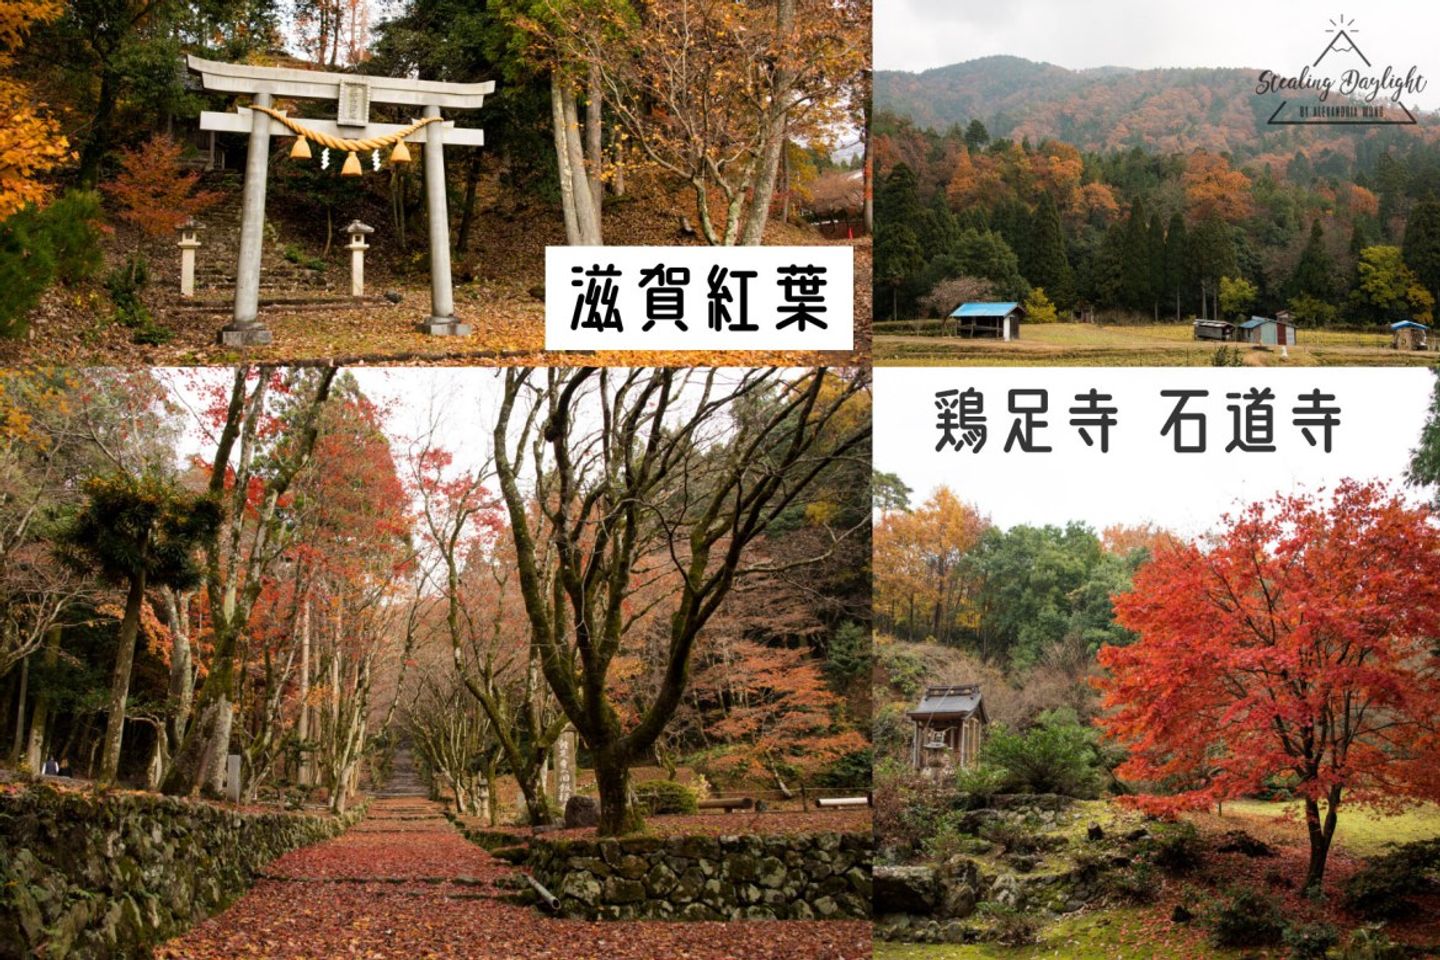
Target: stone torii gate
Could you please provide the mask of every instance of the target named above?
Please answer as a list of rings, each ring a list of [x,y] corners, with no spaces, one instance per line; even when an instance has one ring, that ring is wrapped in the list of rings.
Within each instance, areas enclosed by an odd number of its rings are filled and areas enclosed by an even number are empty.
[[[200,75],[205,90],[250,95],[254,106],[271,110],[276,97],[336,100],[336,121],[304,119],[306,129],[353,141],[397,134],[407,126],[369,122],[370,103],[422,106],[424,118],[439,118],[441,109],[478,109],[494,88],[494,82],[460,84],[223,63],[188,55],[187,67]],[[242,106],[235,113],[201,112],[200,129],[249,134],[242,200],[242,216],[233,318],[219,333],[219,342],[230,347],[270,344],[271,333],[258,318],[259,285],[270,137],[295,135],[279,119]],[[469,334],[469,326],[454,319],[443,145],[483,146],[483,129],[455,127],[454,122],[431,120],[403,139],[423,143],[431,270],[432,316],[420,326],[423,332],[440,335]]]

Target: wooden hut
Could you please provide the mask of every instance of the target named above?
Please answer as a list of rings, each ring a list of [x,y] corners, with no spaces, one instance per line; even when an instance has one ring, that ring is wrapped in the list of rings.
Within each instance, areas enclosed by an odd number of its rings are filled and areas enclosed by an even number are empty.
[[[963,338],[987,338],[1008,341],[1019,338],[1020,321],[1025,313],[1023,306],[1015,302],[975,302],[961,304],[948,315],[955,321],[954,335]]]
[[[1296,345],[1296,329],[1293,322],[1283,319],[1251,316],[1251,319],[1239,325],[1238,336],[1242,341],[1258,345],[1283,346]]]
[[[927,687],[918,705],[906,714],[913,724],[912,763],[916,770],[925,771],[969,768],[976,762],[988,722],[980,687],[977,683],[960,685]]]
[[[1392,336],[1392,349],[1415,350],[1428,350],[1428,326],[1414,321],[1407,320],[1391,324]]]
[[[1235,325],[1228,322],[1219,320],[1196,319],[1194,323],[1194,340],[1232,341],[1235,337]]]

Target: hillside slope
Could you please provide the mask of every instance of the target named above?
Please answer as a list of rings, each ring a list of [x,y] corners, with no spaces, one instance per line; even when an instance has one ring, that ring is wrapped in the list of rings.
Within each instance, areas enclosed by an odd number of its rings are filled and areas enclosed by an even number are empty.
[[[937,131],[980,118],[993,137],[1065,140],[1087,150],[1120,149],[1136,146],[1163,153],[1188,152],[1196,148],[1250,154],[1330,145],[1339,152],[1353,157],[1359,141],[1397,142],[1433,133],[1434,123],[1411,126],[1271,126],[1266,123],[1284,98],[1277,94],[1255,95],[1257,69],[1219,68],[1132,69],[1112,66],[1077,71],[1011,56],[991,56],[920,72],[876,71],[875,106]]]

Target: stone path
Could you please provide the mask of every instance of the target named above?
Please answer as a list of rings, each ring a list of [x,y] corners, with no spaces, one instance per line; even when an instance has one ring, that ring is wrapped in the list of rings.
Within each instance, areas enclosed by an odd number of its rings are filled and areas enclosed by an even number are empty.
[[[423,797],[428,796],[428,790],[420,775],[411,750],[407,747],[399,747],[392,758],[390,777],[384,787],[375,794],[379,798]]]
[[[752,921],[729,923],[636,922],[602,923],[555,919],[510,899],[523,882],[518,869],[496,859],[462,837],[441,814],[440,806],[420,798],[375,799],[366,819],[339,838],[288,853],[272,863],[251,890],[228,909],[154,951],[157,960],[201,960],[221,958],[412,960],[555,958],[575,960],[860,960],[871,955],[869,922]]]

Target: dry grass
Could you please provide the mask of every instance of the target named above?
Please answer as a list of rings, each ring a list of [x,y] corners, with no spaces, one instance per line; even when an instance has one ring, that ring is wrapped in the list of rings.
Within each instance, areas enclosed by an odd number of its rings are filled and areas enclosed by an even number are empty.
[[[1211,366],[1221,345],[1211,341],[1195,341],[1189,324],[1110,325],[1065,323],[1024,325],[1018,341],[964,340],[927,333],[918,335],[902,332],[904,324],[888,324],[874,336],[874,352],[876,365],[927,366]],[[1389,333],[1315,330],[1302,330],[1299,334],[1301,345],[1288,348],[1288,357],[1282,357],[1278,348],[1238,346],[1244,366],[1429,365],[1438,362],[1436,353],[1391,350]]]

